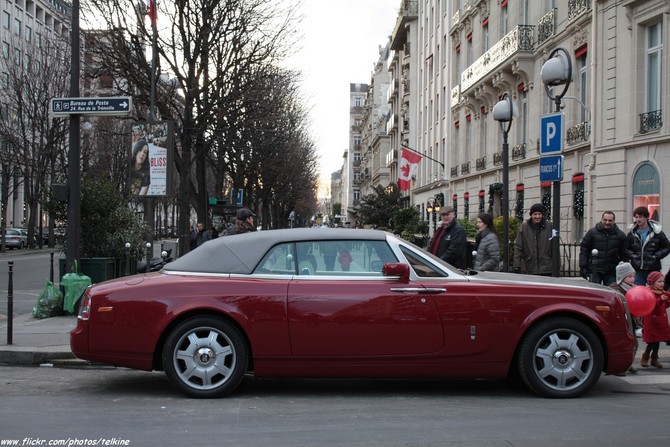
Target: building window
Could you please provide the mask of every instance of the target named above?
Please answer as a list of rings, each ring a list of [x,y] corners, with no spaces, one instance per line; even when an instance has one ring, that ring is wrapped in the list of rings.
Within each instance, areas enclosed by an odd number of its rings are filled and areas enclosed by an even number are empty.
[[[14,22],[14,34],[18,36],[21,36],[21,22],[19,19],[15,19]]]
[[[658,171],[655,166],[650,163],[643,163],[635,172],[633,180],[633,209],[643,206],[649,210],[650,219],[658,221],[661,213],[660,206],[660,177]]]
[[[647,27],[646,63],[647,65],[646,70],[647,74],[646,79],[646,111],[651,112],[661,110],[662,84],[662,32],[661,21]]]
[[[579,99],[584,106],[579,106],[579,122],[587,122],[586,109],[585,107],[588,102],[588,67],[587,52],[584,51],[577,54],[578,76],[578,95]]]
[[[7,11],[3,11],[2,20],[2,25],[4,29],[9,29],[10,27],[10,15]]]
[[[519,93],[519,120],[518,118],[520,128],[519,129],[518,140],[518,144],[523,145],[527,141],[528,125],[527,100],[527,93],[523,91]]]
[[[32,29],[28,26],[26,26],[25,29],[25,38],[26,42],[31,42],[32,38]]]
[[[364,99],[361,97],[354,97],[354,106],[361,107],[362,107],[364,103]]]
[[[3,42],[2,45],[2,55],[4,59],[8,59],[9,58],[10,50],[9,45],[7,42]]]
[[[500,24],[501,34],[500,38],[502,39],[509,32],[508,27],[508,7],[506,1],[504,5],[501,9],[501,22]]]

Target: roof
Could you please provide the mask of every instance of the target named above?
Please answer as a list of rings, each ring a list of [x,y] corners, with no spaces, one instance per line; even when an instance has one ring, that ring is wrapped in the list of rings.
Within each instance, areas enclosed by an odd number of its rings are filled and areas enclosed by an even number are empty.
[[[387,233],[375,230],[351,229],[338,229],[322,228],[314,229],[300,228],[296,229],[268,230],[220,237],[206,242],[196,249],[168,264],[163,269],[167,271],[179,271],[188,272],[250,274],[261,259],[271,247],[280,243],[307,241],[321,241],[350,239],[365,240],[386,240]]]

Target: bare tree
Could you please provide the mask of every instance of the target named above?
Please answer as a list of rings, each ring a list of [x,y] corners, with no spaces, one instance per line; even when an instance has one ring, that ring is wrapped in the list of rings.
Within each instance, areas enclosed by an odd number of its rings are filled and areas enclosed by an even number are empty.
[[[9,53],[0,63],[2,67],[4,95],[0,96],[0,137],[3,143],[0,147],[0,158],[3,169],[3,186],[11,175],[14,179],[14,188],[19,187],[23,190],[29,211],[27,223],[29,245],[33,245],[41,191],[55,178],[64,174],[67,166],[58,163],[66,158],[67,120],[52,118],[49,114],[51,98],[64,96],[68,89],[69,81],[69,69],[67,53],[67,42],[56,35],[51,38],[27,42],[17,38],[9,41]],[[10,190],[6,188],[2,197],[5,211]],[[3,236],[7,218],[5,213],[2,220]]]
[[[298,36],[294,32],[294,25],[299,18],[292,1],[240,0],[172,0],[158,3],[158,29],[159,72],[163,74],[158,80],[157,105],[160,118],[175,119],[177,126],[175,164],[180,180],[180,228],[182,235],[188,234],[190,207],[196,208],[199,216],[206,216],[206,200],[215,182],[208,181],[208,174],[213,167],[218,179],[228,176],[230,171],[224,172],[225,163],[212,167],[209,162],[214,159],[249,164],[250,160],[227,157],[227,152],[248,144],[249,138],[236,130],[246,115],[240,107],[255,82],[253,74],[259,72],[258,67],[275,64],[285,57]],[[131,0],[110,0],[106,2],[86,2],[90,12],[109,29],[114,31],[114,36],[101,44],[97,56],[114,76],[116,87],[120,93],[132,95],[136,105],[145,106],[136,110],[138,119],[146,118],[152,66],[146,56],[151,38],[151,29],[146,25],[144,7]],[[237,169],[246,176],[251,169]]]

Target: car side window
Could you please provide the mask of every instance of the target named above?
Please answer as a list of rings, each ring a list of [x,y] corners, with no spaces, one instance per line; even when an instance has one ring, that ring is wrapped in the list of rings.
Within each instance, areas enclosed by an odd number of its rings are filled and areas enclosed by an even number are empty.
[[[263,259],[259,264],[254,271],[254,273],[263,274],[290,275],[295,275],[296,269],[296,260],[293,243],[286,243],[277,245],[270,249]]]
[[[335,276],[382,276],[383,264],[387,262],[397,262],[397,258],[385,241],[356,240],[340,240],[332,241],[298,242],[296,248],[298,267],[298,274],[302,276],[316,275]]]
[[[446,277],[447,275],[425,260],[416,256],[409,250],[401,246],[401,250],[412,268],[418,277]]]

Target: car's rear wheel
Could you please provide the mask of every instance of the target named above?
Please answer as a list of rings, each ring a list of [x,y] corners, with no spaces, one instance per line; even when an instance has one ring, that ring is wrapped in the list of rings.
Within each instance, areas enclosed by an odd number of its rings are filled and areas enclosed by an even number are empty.
[[[603,369],[604,357],[601,343],[594,331],[582,322],[569,318],[554,318],[540,323],[531,329],[523,339],[518,358],[518,367],[521,378],[528,387],[537,394],[548,397],[568,398],[580,396],[592,388],[598,380]]]
[[[221,318],[211,317],[194,317],[179,324],[169,335],[164,346],[162,357],[163,367],[169,382],[178,390],[192,397],[205,398],[220,397],[233,391],[243,379],[248,361],[248,350],[243,336],[235,326]]]

